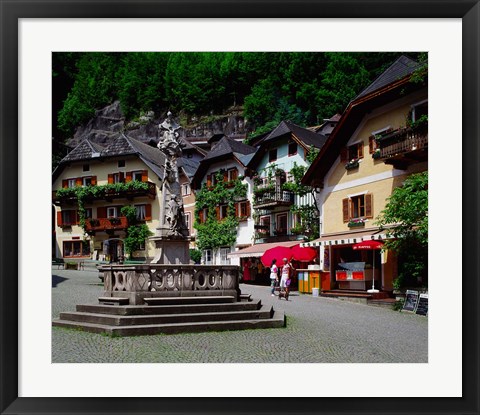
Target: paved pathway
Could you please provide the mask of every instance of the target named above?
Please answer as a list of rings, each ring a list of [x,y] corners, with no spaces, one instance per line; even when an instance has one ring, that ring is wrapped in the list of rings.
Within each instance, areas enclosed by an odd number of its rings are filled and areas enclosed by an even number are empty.
[[[284,311],[287,316],[287,328],[268,329],[114,338],[102,335],[61,328],[52,327],[52,361],[56,363],[64,362],[79,363],[83,362],[140,363],[223,363],[377,363],[428,362],[428,317],[421,316],[339,300],[292,293],[288,302],[270,296],[269,287],[241,284],[241,290],[268,305],[273,304],[275,309]],[[103,290],[96,271],[68,271],[52,269],[52,317],[57,318],[62,311],[73,311],[76,304],[96,304]]]

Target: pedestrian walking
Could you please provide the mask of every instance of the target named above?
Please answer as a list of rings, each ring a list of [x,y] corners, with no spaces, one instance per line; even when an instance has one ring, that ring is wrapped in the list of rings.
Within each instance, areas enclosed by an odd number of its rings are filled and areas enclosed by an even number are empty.
[[[275,287],[278,280],[278,268],[276,264],[276,259],[273,259],[270,267],[270,271],[271,291],[271,296],[275,296],[274,291],[275,293]]]
[[[288,261],[287,258],[283,258],[283,265],[281,274],[280,285],[280,289],[281,291],[284,290],[287,278],[290,276],[291,269],[292,269],[291,265]]]

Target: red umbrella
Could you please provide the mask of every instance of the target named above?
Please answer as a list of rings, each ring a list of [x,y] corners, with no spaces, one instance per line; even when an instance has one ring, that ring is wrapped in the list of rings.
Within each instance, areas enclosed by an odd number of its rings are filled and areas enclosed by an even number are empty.
[[[317,249],[310,247],[301,247],[300,244],[292,247],[291,248],[292,253],[294,261],[295,260],[305,262],[309,262],[318,257],[319,253]]]
[[[277,266],[283,264],[283,258],[287,258],[289,261],[292,257],[292,252],[289,247],[281,246],[276,246],[265,251],[261,258],[262,264],[267,267],[270,267],[273,259],[277,259]]]
[[[368,240],[353,245],[353,249],[356,250],[377,250],[382,249],[383,245],[383,242],[372,240]],[[373,267],[372,288],[371,290],[366,290],[369,292],[378,292],[378,290],[375,290],[374,283],[375,279],[375,263],[374,256],[372,259]],[[373,255],[373,251],[372,254]]]

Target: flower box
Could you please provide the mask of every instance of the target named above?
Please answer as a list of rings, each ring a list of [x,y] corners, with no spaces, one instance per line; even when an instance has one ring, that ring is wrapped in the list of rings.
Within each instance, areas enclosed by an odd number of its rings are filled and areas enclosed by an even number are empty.
[[[345,169],[347,170],[351,170],[359,167],[359,161],[357,158],[356,160],[352,160],[345,164]]]
[[[351,221],[348,223],[348,227],[351,228],[360,227],[364,227],[365,225],[365,221],[361,220],[357,221]]]

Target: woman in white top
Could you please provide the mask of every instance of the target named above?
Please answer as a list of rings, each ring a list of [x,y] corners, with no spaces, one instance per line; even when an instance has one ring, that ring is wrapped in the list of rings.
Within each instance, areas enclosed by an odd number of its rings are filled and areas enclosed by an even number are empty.
[[[284,264],[282,268],[281,278],[280,283],[280,289],[283,290],[284,290],[286,286],[286,282],[290,273],[291,266],[288,262],[287,258],[283,258],[283,262]]]
[[[270,267],[270,271],[271,289],[271,296],[272,296],[276,295],[274,294],[276,282],[278,281],[278,268],[276,264],[276,259],[273,259]]]

